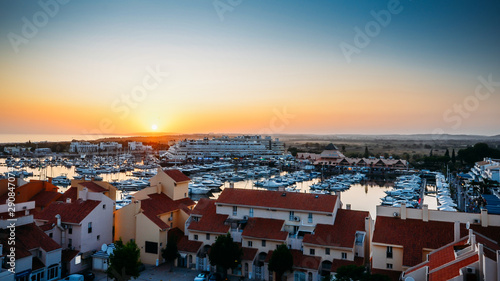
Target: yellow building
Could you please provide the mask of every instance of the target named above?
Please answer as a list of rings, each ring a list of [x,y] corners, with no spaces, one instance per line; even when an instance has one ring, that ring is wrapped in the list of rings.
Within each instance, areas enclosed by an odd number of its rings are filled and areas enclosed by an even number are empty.
[[[160,251],[166,247],[168,231],[174,228],[178,228],[184,231],[184,225],[196,203],[188,197],[188,184],[190,179],[181,172],[177,170],[166,170],[158,169],[158,173],[150,180],[151,186],[135,193],[132,203],[120,209],[115,212],[115,232],[114,239],[117,240],[121,238],[124,242],[135,240],[140,250],[141,261],[146,264],[154,264],[163,262]]]

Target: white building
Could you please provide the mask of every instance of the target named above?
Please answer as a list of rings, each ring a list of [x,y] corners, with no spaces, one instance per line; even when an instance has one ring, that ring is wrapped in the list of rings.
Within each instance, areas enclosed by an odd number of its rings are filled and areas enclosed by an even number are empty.
[[[152,150],[152,146],[145,145],[144,146],[142,142],[129,142],[128,145],[129,150],[134,151],[150,151]]]
[[[122,144],[120,144],[116,142],[100,142],[99,145],[100,149],[103,150],[120,150],[122,148]]]
[[[70,145],[69,152],[83,153],[96,152],[98,151],[99,147],[99,145],[90,143],[91,142],[72,142]]]
[[[9,227],[12,223],[8,204],[0,205],[0,263],[8,268],[0,268],[0,280],[4,281],[25,280],[43,281],[48,280],[58,280],[61,276],[61,247],[38,227],[34,222],[32,212],[35,207],[35,201],[16,204],[16,209],[21,211],[15,212],[15,227],[14,232]],[[15,267],[15,274],[9,271],[10,266],[8,263],[12,254],[14,253]],[[15,247],[7,239],[13,232],[15,239]],[[13,253],[9,249],[16,248]]]
[[[79,191],[77,187],[72,187],[59,199],[60,201],[52,203],[42,211],[36,215],[36,223],[52,238],[63,247],[63,258],[62,262],[65,273],[71,274],[82,271],[90,266],[92,253],[101,249],[102,244],[110,244],[113,240],[112,234],[113,222],[114,201],[104,194],[106,190],[100,186],[93,182],[86,182],[84,188]]]
[[[174,159],[184,160],[188,159],[205,158],[236,157],[270,157],[282,155],[284,152],[284,144],[277,139],[271,139],[270,135],[264,138],[259,135],[252,135],[250,136],[238,136],[231,138],[226,136],[210,139],[206,138],[197,140],[183,140],[170,147],[165,155],[167,158]]]

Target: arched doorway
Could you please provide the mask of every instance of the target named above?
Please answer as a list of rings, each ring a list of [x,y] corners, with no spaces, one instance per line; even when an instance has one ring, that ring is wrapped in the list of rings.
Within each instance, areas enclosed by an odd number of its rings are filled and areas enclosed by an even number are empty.
[[[321,280],[330,280],[326,278],[324,278],[330,276],[331,272],[332,262],[328,260],[324,260],[321,264],[320,268],[319,273],[321,277],[320,281]]]
[[[197,269],[202,271],[205,270],[209,270],[209,263],[208,256],[208,252],[211,247],[210,245],[206,245],[202,247],[197,254],[196,259]]]
[[[256,274],[254,275],[256,280],[264,280],[264,262],[267,256],[267,253],[263,252],[262,252],[258,254],[254,261],[253,265],[254,269],[253,272]]]

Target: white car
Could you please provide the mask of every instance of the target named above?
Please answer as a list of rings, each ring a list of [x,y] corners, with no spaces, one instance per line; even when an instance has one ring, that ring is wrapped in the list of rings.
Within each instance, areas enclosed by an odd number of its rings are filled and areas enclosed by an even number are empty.
[[[211,273],[207,272],[202,272],[198,274],[194,279],[194,281],[204,281],[208,280],[209,274]]]

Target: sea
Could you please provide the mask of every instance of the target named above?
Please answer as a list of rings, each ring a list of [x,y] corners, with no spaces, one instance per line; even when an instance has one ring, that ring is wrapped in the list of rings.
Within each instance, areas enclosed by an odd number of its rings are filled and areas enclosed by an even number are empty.
[[[11,143],[24,143],[29,141],[32,142],[52,142],[65,141],[78,140],[89,141],[98,139],[102,138],[115,137],[130,137],[126,135],[95,135],[73,134],[12,134],[2,133],[0,136],[0,144]]]

